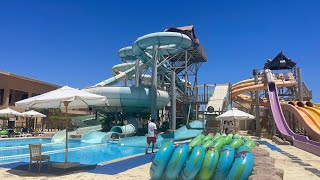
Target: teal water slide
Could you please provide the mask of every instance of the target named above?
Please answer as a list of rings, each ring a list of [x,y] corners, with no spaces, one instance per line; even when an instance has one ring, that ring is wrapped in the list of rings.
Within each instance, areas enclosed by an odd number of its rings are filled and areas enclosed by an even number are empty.
[[[114,66],[111,72],[116,75],[91,87],[83,90],[93,93],[106,96],[110,107],[118,107],[118,111],[122,111],[124,107],[129,112],[131,108],[133,111],[144,110],[151,107],[151,97],[149,93],[149,89],[143,86],[139,87],[134,86],[128,87],[110,87],[110,86],[131,78],[136,74],[136,68],[145,69],[152,66],[151,60],[153,55],[152,49],[153,45],[158,47],[157,55],[174,55],[181,51],[188,49],[192,43],[191,39],[187,36],[183,34],[174,32],[160,32],[156,33],[152,33],[141,37],[136,40],[132,46],[126,47],[119,50],[118,54],[122,59],[129,60],[139,60],[138,64],[132,63],[125,63]],[[162,90],[158,90],[157,103],[158,109],[162,108],[168,104],[170,99],[168,92]],[[168,77],[171,70],[163,63],[159,62],[158,71]],[[184,92],[183,82],[181,82],[180,78],[176,78],[176,84],[178,89]],[[151,78],[148,74],[141,78],[147,82]]]
[[[167,134],[159,134],[156,142],[155,147],[159,147],[164,143],[170,141],[180,141],[193,138],[202,133],[203,129],[203,122],[201,121],[197,120],[193,121],[187,125],[182,127],[171,133]],[[147,143],[146,142],[146,136],[133,136],[135,137],[130,137],[124,138],[119,140],[118,145],[122,146],[141,147],[146,147]]]
[[[111,86],[126,80],[135,78],[135,73],[152,66],[153,48],[151,47],[158,47],[157,52],[158,55],[174,55],[191,47],[192,43],[191,39],[187,36],[183,34],[174,32],[158,32],[154,33],[148,34],[137,39],[131,46],[120,49],[118,53],[119,57],[125,60],[138,60],[138,62],[132,63],[124,63],[113,66],[112,73],[114,76],[91,87],[83,90],[93,93],[105,96],[107,97],[109,106],[105,110],[111,109],[114,111],[138,112],[149,111],[151,108],[151,101],[150,88],[143,86],[145,85],[125,87],[121,87]],[[161,90],[157,90],[157,108],[160,109],[166,106],[170,102],[170,97],[167,91]],[[89,139],[92,138],[97,138],[98,142],[102,142],[102,139],[111,137],[110,133],[104,134],[99,132],[95,133],[94,131],[83,136],[82,140],[89,142],[97,142],[94,140]],[[158,61],[158,71],[165,75],[167,80],[170,80],[170,70],[165,63]],[[176,77],[176,85],[179,90],[183,92],[184,88],[183,86],[184,82],[180,78]],[[144,75],[140,78],[147,84],[151,81],[151,75]],[[183,137],[182,133],[177,132],[177,136]],[[121,133],[127,135],[125,131]],[[188,133],[184,134],[188,136]]]
[[[70,138],[74,135],[83,135],[89,132],[100,130],[102,129],[101,125],[98,125],[96,126],[83,127],[76,129],[78,130],[68,132],[68,137]],[[66,138],[66,133],[65,135],[66,131],[65,130],[61,130],[52,137],[51,142],[54,143],[61,142],[65,142]]]
[[[129,125],[120,126],[116,126],[112,127],[110,131],[108,132],[95,131],[91,131],[85,134],[81,137],[81,142],[90,143],[103,143],[111,139],[113,135],[124,136],[131,136],[135,134],[135,127],[131,124],[127,124]]]

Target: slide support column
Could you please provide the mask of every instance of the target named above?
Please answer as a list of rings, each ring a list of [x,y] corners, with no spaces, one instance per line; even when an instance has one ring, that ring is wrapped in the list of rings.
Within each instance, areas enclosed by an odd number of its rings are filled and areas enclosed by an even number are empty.
[[[153,46],[152,66],[152,75],[151,90],[150,95],[151,93],[151,118],[157,121],[158,117],[157,110],[157,76],[157,51],[159,46],[158,45],[154,45],[156,46]]]
[[[255,91],[255,108],[256,124],[256,132],[259,136],[261,132],[260,120],[260,116],[259,101],[259,91]],[[258,70],[256,69],[253,70],[254,79],[256,86],[258,83]]]
[[[176,74],[174,70],[174,68],[171,72],[171,130],[176,130],[176,90],[175,79]]]
[[[302,79],[301,68],[297,68],[298,83],[298,97],[299,101],[303,101],[303,92],[302,83]]]
[[[139,87],[140,81],[140,73],[139,64],[139,60],[136,60],[135,69],[136,70],[135,77],[135,86],[138,87]]]

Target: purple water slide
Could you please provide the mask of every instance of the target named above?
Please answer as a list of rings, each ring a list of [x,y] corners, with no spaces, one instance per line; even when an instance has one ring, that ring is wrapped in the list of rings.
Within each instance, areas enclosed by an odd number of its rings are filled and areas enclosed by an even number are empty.
[[[268,82],[268,91],[270,104],[274,120],[277,127],[280,132],[285,138],[293,143],[293,145],[299,148],[314,154],[320,156],[320,142],[313,141],[308,138],[308,137],[296,134],[290,129],[284,117],[281,106],[279,102],[277,91],[278,93],[277,88],[274,82],[270,78],[266,78]]]

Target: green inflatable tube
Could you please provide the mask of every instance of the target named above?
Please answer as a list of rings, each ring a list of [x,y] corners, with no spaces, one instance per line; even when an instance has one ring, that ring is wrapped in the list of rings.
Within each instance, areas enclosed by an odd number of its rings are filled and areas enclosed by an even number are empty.
[[[209,135],[205,136],[205,138],[203,140],[204,142],[210,140],[212,140],[214,136],[210,135]]]
[[[240,139],[242,137],[238,134],[234,134],[233,137],[233,139]]]
[[[192,149],[192,148],[198,145],[201,145],[202,143],[202,139],[200,139],[197,137],[193,139],[189,144],[189,148],[188,148],[190,152]]]
[[[212,141],[216,141],[214,140],[218,139],[223,137],[218,133],[213,137]]]
[[[213,141],[209,140],[207,141],[202,143],[202,146],[205,148],[203,149],[207,149],[213,145]]]
[[[225,139],[221,136],[217,138],[212,140],[213,142],[214,143],[221,140],[221,139]]]
[[[247,146],[251,148],[251,147],[255,147],[256,146],[255,141],[251,140],[247,140],[244,144],[246,146]]]
[[[245,143],[247,141],[251,139],[247,136],[243,136],[242,138]]]
[[[226,142],[224,138],[221,138],[217,140],[213,143],[212,147],[213,147],[217,150],[219,151],[226,143]]]
[[[229,136],[224,137],[226,144],[224,145],[226,145],[230,144],[233,140],[231,136],[227,135]]]
[[[208,148],[210,149],[206,152],[204,161],[200,170],[200,171],[197,176],[196,179],[201,180],[209,180],[212,176],[217,166],[219,158],[219,151],[213,148]]]
[[[240,137],[240,139],[235,139],[231,142],[230,146],[235,149],[236,149],[245,143],[243,141]]]
[[[227,135],[230,136],[232,138],[233,138],[233,134],[231,133]]]
[[[200,134],[197,136],[195,137],[198,138],[202,140],[206,137],[204,136],[206,135]]]

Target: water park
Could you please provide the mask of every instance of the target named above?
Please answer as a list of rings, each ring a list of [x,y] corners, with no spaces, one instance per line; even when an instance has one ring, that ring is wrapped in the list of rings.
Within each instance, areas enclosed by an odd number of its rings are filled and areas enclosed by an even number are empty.
[[[67,122],[65,128],[49,137],[41,136],[7,138],[8,130],[1,130],[0,149],[0,173],[15,178],[43,177],[54,178],[86,178],[94,174],[94,179],[118,179],[142,179],[191,179],[238,180],[287,179],[302,178],[315,179],[320,178],[320,105],[312,101],[312,93],[302,79],[302,68],[281,52],[272,59],[261,61],[261,69],[243,69],[251,74],[251,78],[234,83],[215,84],[214,80],[205,84],[198,84],[198,73],[208,60],[205,49],[200,43],[193,26],[167,28],[163,31],[147,34],[132,40],[132,44],[119,49],[118,54],[121,63],[114,65],[111,70],[112,76],[102,81],[79,90],[67,86],[15,102],[16,107],[28,110],[51,109],[62,109],[65,115],[72,109],[90,109],[91,114],[71,121],[75,129],[68,128]],[[158,134],[155,146],[155,153],[145,153],[147,142],[148,124],[151,119],[156,122]],[[1,116],[24,116],[19,112],[8,109],[0,110]]]

